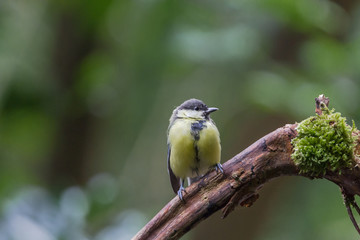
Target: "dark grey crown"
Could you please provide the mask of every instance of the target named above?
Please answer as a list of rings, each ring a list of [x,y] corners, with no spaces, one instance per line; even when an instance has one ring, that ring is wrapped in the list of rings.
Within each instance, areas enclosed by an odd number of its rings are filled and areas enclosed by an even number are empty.
[[[206,111],[208,108],[206,104],[204,104],[201,100],[195,99],[190,99],[186,101],[179,106],[178,110],[185,109],[193,110],[198,111]]]

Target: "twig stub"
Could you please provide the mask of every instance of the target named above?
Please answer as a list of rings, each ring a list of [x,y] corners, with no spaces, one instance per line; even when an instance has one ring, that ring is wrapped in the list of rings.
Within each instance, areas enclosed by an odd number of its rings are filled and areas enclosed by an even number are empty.
[[[319,97],[315,98],[315,102],[316,106],[315,111],[318,115],[322,115],[322,108],[324,108],[324,106],[328,107],[329,103],[329,99],[327,96],[326,98],[324,94],[320,94],[322,95],[319,95]]]

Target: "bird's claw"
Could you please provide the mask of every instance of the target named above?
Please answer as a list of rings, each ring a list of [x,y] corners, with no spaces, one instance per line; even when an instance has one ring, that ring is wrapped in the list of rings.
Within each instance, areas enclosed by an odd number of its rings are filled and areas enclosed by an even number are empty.
[[[185,192],[186,194],[186,191],[184,187],[182,186],[181,185],[178,191],[177,192],[178,197],[179,195],[180,200],[184,202],[183,193],[181,192]]]
[[[220,171],[223,175],[224,171],[224,170],[221,164],[219,163],[218,162],[215,166],[215,169],[218,173]]]

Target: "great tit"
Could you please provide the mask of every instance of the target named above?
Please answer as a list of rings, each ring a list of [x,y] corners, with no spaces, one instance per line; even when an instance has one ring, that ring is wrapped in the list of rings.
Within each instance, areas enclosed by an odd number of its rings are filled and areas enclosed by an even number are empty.
[[[167,163],[168,171],[172,188],[182,201],[183,200],[184,182],[187,177],[189,186],[191,183],[191,179],[197,177],[201,176],[211,168],[213,168],[223,173],[223,168],[220,162],[221,155],[220,134],[215,124],[209,115],[213,112],[218,110],[218,108],[208,107],[201,100],[195,99],[189,99],[173,110],[171,117],[167,133],[167,142],[168,146]]]

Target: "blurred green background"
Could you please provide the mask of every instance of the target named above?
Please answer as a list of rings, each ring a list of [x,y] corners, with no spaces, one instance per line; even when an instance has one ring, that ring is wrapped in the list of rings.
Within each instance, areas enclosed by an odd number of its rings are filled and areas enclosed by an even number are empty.
[[[207,104],[221,109],[212,115],[220,131],[222,139],[222,162],[226,161],[262,136],[288,123],[298,122],[314,113],[314,98],[323,93],[330,98],[330,105],[360,126],[359,95],[360,73],[360,2],[353,0],[227,0],[223,1],[211,0],[178,1],[172,0],[120,0],[88,1],[0,0],[0,240],[80,240],[93,239],[98,240],[129,239],[169,201],[175,196],[171,189],[166,168],[166,133],[169,118],[175,106],[192,97],[201,99]],[[348,217],[338,187],[324,180],[310,180],[298,177],[282,177],[267,184],[260,193],[260,198],[252,208],[239,208],[223,221],[218,212],[185,235],[183,239],[247,239],[252,240],[357,239],[357,233]]]

